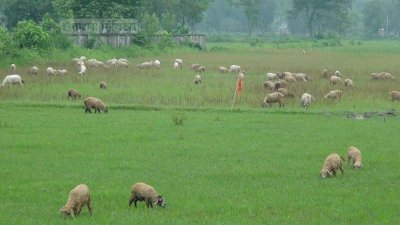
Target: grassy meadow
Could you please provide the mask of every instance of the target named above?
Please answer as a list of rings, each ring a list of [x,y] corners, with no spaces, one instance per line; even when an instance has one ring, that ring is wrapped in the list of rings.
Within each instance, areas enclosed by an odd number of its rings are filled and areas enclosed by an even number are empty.
[[[399,117],[375,115],[368,119],[356,120],[346,118],[347,113],[399,111],[399,103],[390,101],[388,91],[400,89],[398,59],[400,42],[367,42],[360,46],[348,46],[332,48],[305,48],[306,54],[302,52],[303,46],[293,48],[268,46],[252,48],[239,44],[210,43],[207,51],[197,52],[184,50],[142,55],[129,59],[133,65],[153,59],[160,59],[162,66],[160,71],[141,71],[134,69],[88,69],[87,77],[79,77],[76,69],[66,60],[47,59],[37,63],[43,72],[39,76],[28,75],[25,71],[31,64],[17,65],[17,69],[26,82],[23,88],[13,86],[0,89],[0,212],[0,224],[275,224],[397,224],[400,219],[399,176],[400,167],[397,135],[400,123]],[[266,72],[277,71],[305,72],[312,76],[311,82],[292,84],[289,89],[295,94],[295,98],[286,100],[286,107],[261,108],[261,101],[268,92],[263,86]],[[326,156],[333,152],[345,155],[350,144],[356,146],[363,152],[363,168],[356,172],[345,162],[345,175],[338,174],[336,178],[321,179],[319,173]],[[70,190],[80,183],[86,183],[91,190],[93,217],[84,206],[80,216],[74,219],[63,217],[57,213],[65,204]],[[148,210],[143,202],[136,207],[128,208],[131,184],[142,180],[152,185],[166,198],[167,207]],[[85,96],[100,97],[109,107],[109,114],[84,114],[83,100],[67,100],[68,88],[75,88]],[[236,74],[218,74],[216,66],[238,64],[246,69],[243,92],[231,111],[232,96],[235,88]],[[352,90],[342,86],[332,87],[319,75],[325,67],[331,72],[340,70],[344,78],[351,78],[356,86]],[[201,85],[193,85],[194,73],[188,68],[193,62],[207,66]],[[370,72],[388,71],[398,78],[393,81],[369,81]],[[66,68],[71,72],[64,77],[45,77],[44,71],[47,66]],[[307,111],[299,106],[299,97],[304,92],[312,93],[317,99]],[[343,94],[341,102],[326,101],[322,96],[332,89],[341,89]],[[88,52],[87,57],[104,61],[115,56],[110,52],[96,57],[96,52]],[[184,59],[184,69],[175,72],[172,67],[175,57]],[[97,86],[101,80],[107,81],[109,88],[101,91]],[[181,126],[174,123],[174,118],[183,119]],[[8,67],[0,68],[0,74],[7,74]]]

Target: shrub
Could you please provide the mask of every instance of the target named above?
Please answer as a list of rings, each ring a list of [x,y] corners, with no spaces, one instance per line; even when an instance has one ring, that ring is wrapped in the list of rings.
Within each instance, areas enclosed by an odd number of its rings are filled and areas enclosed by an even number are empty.
[[[13,55],[15,51],[15,44],[10,35],[6,27],[0,26],[0,56],[13,56]]]
[[[186,118],[185,114],[181,113],[177,114],[172,115],[172,121],[173,121],[175,125],[183,125],[183,123]]]
[[[67,35],[63,34],[62,31],[61,26],[57,23],[51,18],[47,15],[45,15],[41,23],[40,24],[44,31],[46,31],[50,36],[50,42],[53,47],[62,49],[66,49],[70,47],[72,42],[68,39]]]
[[[50,48],[50,36],[43,30],[41,26],[37,25],[34,21],[30,20],[28,21],[22,21],[18,22],[13,35],[15,41],[18,48],[25,48],[32,49],[45,50]]]

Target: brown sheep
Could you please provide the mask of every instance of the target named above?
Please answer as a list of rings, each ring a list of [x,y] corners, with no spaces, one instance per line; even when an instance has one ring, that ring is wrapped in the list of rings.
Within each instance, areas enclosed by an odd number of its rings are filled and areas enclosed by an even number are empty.
[[[340,100],[341,98],[342,92],[339,90],[335,90],[331,91],[323,97],[329,99],[333,99]]]
[[[293,99],[294,95],[285,88],[279,88],[276,90],[285,96],[283,97],[292,97]]]
[[[84,100],[85,110],[86,114],[87,112],[91,113],[91,109],[95,109],[95,113],[98,112],[103,111],[105,113],[109,112],[107,107],[102,101],[102,100],[92,97],[89,97]]]
[[[87,205],[90,215],[92,215],[91,201],[90,194],[88,186],[84,184],[80,184],[72,190],[70,191],[68,199],[66,205],[58,212],[62,212],[64,216],[68,216],[70,215],[74,217],[76,215],[77,217],[80,213],[83,206]]]
[[[283,101],[284,95],[282,93],[278,92],[273,92],[275,93],[267,94],[262,103],[262,104],[264,108],[267,104],[268,103],[271,108],[272,104],[273,103],[279,103],[279,107],[284,106],[284,102]]]
[[[131,188],[131,197],[129,201],[129,205],[130,207],[133,202],[136,208],[137,206],[137,202],[139,201],[143,201],[146,203],[147,207],[149,207],[153,208],[153,204],[155,204],[162,207],[165,207],[165,201],[163,197],[162,196],[157,194],[157,193],[153,187],[147,184],[140,182],[134,184]]]
[[[81,94],[75,89],[70,89],[68,92],[68,100],[71,96],[72,99],[81,98]]]
[[[101,90],[102,89],[106,89],[107,87],[107,83],[105,81],[101,81],[99,86]]]
[[[392,92],[389,92],[390,97],[391,95],[391,101],[396,101],[394,100],[399,101],[400,101],[400,92],[398,91],[391,91]]]
[[[342,84],[344,83],[342,79],[340,77],[336,76],[331,76],[330,79],[330,85]]]
[[[353,146],[350,146],[347,153],[348,159],[348,163],[350,164],[352,160],[354,170],[355,169],[360,169],[362,167],[361,162],[361,154],[360,150]]]
[[[342,167],[342,160],[345,161],[345,159],[341,156],[335,153],[330,155],[325,159],[323,166],[323,167],[320,172],[320,176],[323,178],[327,177],[328,176],[336,176],[336,172],[339,168],[341,170],[342,174],[343,175],[344,175],[344,171]]]

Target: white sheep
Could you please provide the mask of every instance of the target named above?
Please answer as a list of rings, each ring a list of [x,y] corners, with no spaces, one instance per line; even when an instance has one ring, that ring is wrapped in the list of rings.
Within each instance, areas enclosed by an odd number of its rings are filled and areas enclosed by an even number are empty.
[[[129,65],[130,64],[128,60],[124,58],[119,58],[118,61],[121,61],[127,63]]]
[[[327,92],[329,93],[325,95],[324,98],[338,100],[342,99],[341,98],[342,94],[341,90],[333,90],[329,92]]]
[[[38,67],[34,66],[30,68],[29,67],[28,73],[35,75],[38,75],[39,69]]]
[[[266,80],[273,80],[278,79],[278,76],[274,73],[270,73],[270,72],[266,74]]]
[[[146,203],[147,207],[149,207],[153,208],[153,205],[157,205],[163,207],[165,207],[165,201],[163,197],[157,193],[153,186],[140,182],[134,184],[131,188],[131,197],[129,201],[129,205],[130,207],[133,202],[136,208],[137,206],[137,202],[139,201],[143,201]]]
[[[344,83],[342,79],[340,77],[336,76],[331,76],[330,79],[330,85],[342,84]]]
[[[108,60],[104,63],[109,66],[116,67],[117,66],[117,62],[118,60],[114,58],[115,59],[112,59]]]
[[[58,74],[58,71],[54,69],[51,67],[47,67],[46,72],[47,75],[49,76],[53,76]]]
[[[274,89],[275,85],[272,81],[265,81],[264,83],[264,87],[267,89],[272,90]]]
[[[191,69],[196,70],[199,66],[200,68],[200,64],[196,63],[191,65]]]
[[[290,83],[297,82],[297,81],[293,74],[287,74],[284,76],[284,80]]]
[[[10,69],[10,73],[11,71],[14,75],[16,72],[16,64],[11,64]]]
[[[138,65],[137,66],[138,69],[149,69],[154,65],[150,62],[144,62]]]
[[[353,146],[351,146],[348,148],[347,155],[348,159],[348,163],[350,164],[352,160],[353,168],[356,169],[360,169],[362,167],[361,160],[361,153],[359,149]]]
[[[308,74],[300,73],[294,73],[293,75],[296,80],[299,81],[308,82],[306,81],[310,80],[310,76]]]
[[[160,69],[161,65],[160,61],[158,60],[154,60],[153,62],[152,60],[153,67],[157,69]]]
[[[184,64],[183,63],[183,60],[178,58],[179,59],[175,59],[175,62],[179,64],[180,65]]]
[[[347,78],[347,79],[344,80],[344,85],[348,87],[354,87],[353,81],[352,80]]]
[[[271,108],[272,104],[273,103],[279,103],[279,107],[284,106],[284,102],[283,101],[284,95],[282,93],[278,92],[273,92],[275,93],[267,94],[266,96],[263,100],[262,105],[264,108],[268,103]]]
[[[123,61],[118,60],[117,62],[116,60],[116,66],[119,67],[125,68],[129,68],[129,64]]]
[[[335,76],[340,77],[341,75],[340,71],[335,71]]]
[[[202,82],[202,79],[200,75],[196,75],[194,79],[194,83],[197,84]]]
[[[303,93],[303,95],[301,97],[301,107],[306,108],[308,108],[311,104],[312,101],[315,101],[315,99],[311,94],[307,93]]]
[[[175,71],[176,70],[180,68],[180,64],[178,62],[174,62],[174,63],[173,67]]]
[[[62,69],[60,70],[56,70],[58,75],[65,75],[68,71],[66,69]]]
[[[78,64],[80,68],[80,70],[78,74],[82,76],[86,74],[86,67],[83,61],[79,61],[81,62],[78,62]]]
[[[234,72],[239,73],[241,70],[241,66],[237,65],[231,65],[229,71],[230,72]]]
[[[22,79],[20,75],[7,75],[4,79],[1,85],[0,86],[1,87],[3,87],[8,84],[19,84],[22,88],[24,83],[26,83]]]
[[[88,186],[84,184],[80,184],[72,190],[70,191],[68,199],[66,204],[65,205],[59,212],[63,212],[64,216],[68,216],[70,215],[74,217],[76,215],[77,217],[80,213],[83,206],[87,205],[90,215],[92,215],[92,211],[90,194]]]
[[[324,162],[323,167],[320,172],[320,176],[323,178],[327,177],[328,176],[336,176],[336,172],[339,168],[341,170],[342,174],[343,175],[344,175],[344,171],[342,167],[342,160],[345,161],[345,159],[341,156],[335,153],[331,154],[326,158]]]
[[[226,67],[222,66],[219,66],[218,69],[219,72],[224,73],[228,73],[229,71]]]

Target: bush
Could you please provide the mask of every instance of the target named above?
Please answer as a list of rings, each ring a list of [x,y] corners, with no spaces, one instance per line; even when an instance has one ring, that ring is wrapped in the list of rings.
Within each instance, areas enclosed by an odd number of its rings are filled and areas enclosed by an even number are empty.
[[[1,57],[6,56],[13,56],[15,52],[15,44],[10,35],[6,27],[1,26],[0,29],[0,55]]]
[[[50,44],[50,37],[42,28],[42,27],[37,25],[34,21],[30,20],[28,21],[22,21],[18,22],[13,35],[15,41],[18,48],[23,48],[43,50],[49,49],[51,45]]]
[[[158,46],[160,49],[171,48],[175,47],[175,42],[171,34],[167,32],[162,32],[160,35],[160,43],[159,41]]]
[[[40,24],[44,31],[46,31],[50,36],[50,42],[53,47],[62,49],[66,49],[70,47],[71,46],[71,42],[68,38],[68,36],[62,33],[62,31],[61,26],[57,23],[51,18],[49,16],[45,15],[41,23]]]

